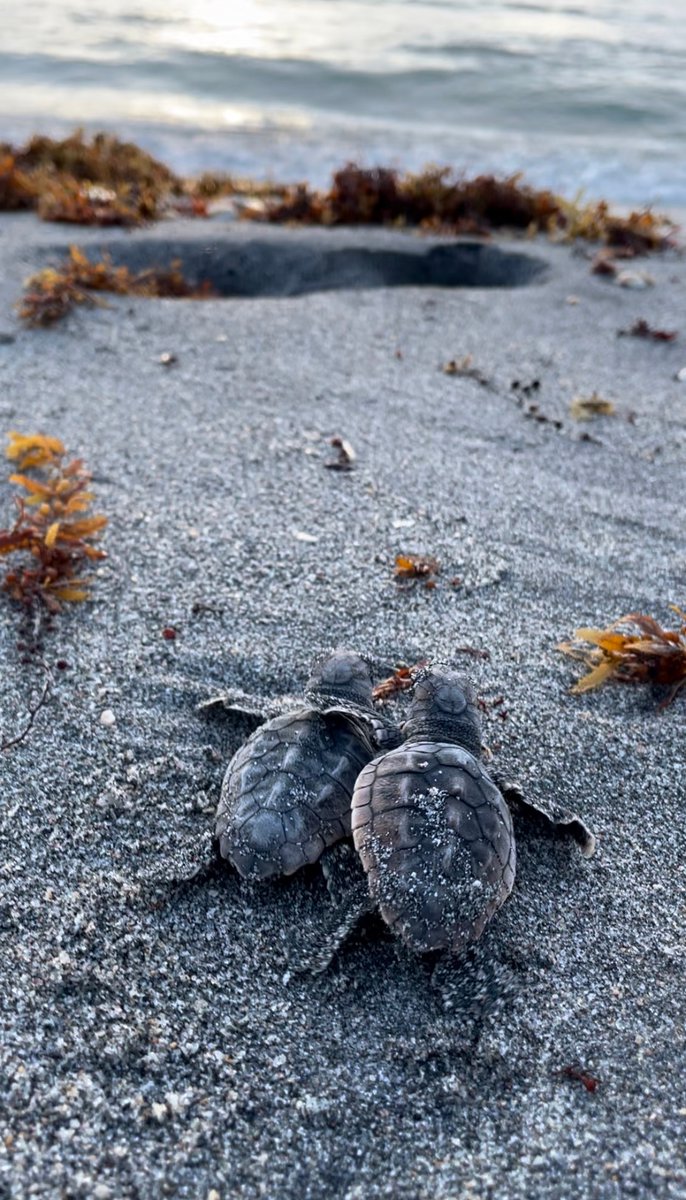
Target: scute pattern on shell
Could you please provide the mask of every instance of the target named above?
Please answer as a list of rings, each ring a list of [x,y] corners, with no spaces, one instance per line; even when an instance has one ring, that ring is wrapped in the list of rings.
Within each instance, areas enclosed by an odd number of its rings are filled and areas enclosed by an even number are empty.
[[[512,890],[515,873],[515,848],[511,817],[500,793],[476,759],[460,746],[427,741],[409,743],[374,760],[361,772],[353,796],[352,827],[354,842],[369,880],[370,892],[387,924],[416,952],[445,949],[457,952],[481,936],[485,926]]]
[[[228,858],[241,875],[252,880],[291,874],[303,865],[317,861],[326,847],[349,835],[351,799],[356,778],[374,752],[353,719],[341,713],[320,713],[308,707],[273,719],[252,734],[230,762],[222,787],[216,826],[222,856]]]

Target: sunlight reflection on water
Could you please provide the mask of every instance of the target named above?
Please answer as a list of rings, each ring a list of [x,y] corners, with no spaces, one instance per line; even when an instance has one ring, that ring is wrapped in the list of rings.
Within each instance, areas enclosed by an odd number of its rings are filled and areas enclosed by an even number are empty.
[[[0,1],[0,122],[6,136],[81,123],[127,129],[182,167],[240,164],[242,169],[319,178],[347,154],[417,166],[432,158],[491,169],[524,167],[533,179],[571,190],[580,185],[628,200],[657,198],[686,204],[686,28],[681,0],[553,0],[246,0],[73,0]]]

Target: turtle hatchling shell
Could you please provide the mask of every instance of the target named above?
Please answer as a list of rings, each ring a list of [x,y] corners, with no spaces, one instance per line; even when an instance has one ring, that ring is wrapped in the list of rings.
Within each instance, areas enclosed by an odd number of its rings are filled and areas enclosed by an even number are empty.
[[[350,834],[351,800],[356,778],[377,749],[362,723],[340,711],[304,708],[275,718],[255,731],[231,760],[223,782],[217,815],[216,830],[222,856],[228,859],[243,877],[254,879],[291,874],[305,864],[315,862],[327,847]]]
[[[427,741],[410,743],[373,760],[361,773],[353,793],[352,828],[355,846],[368,877],[370,892],[387,924],[416,952],[444,949],[458,952],[481,935],[484,928],[511,891],[515,875],[515,846],[510,813],[498,790],[476,759],[467,750],[455,745]]]

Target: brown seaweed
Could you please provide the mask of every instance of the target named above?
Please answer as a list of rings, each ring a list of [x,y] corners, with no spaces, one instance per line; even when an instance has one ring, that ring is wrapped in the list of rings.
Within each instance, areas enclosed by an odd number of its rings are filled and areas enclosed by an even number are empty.
[[[77,305],[102,303],[92,293],[105,292],[149,298],[162,297],[200,299],[210,298],[215,294],[209,284],[194,286],[186,281],[176,260],[165,268],[149,268],[133,274],[126,266],[114,266],[108,255],[98,262],[91,261],[84,252],[77,247],[72,246],[67,260],[58,268],[44,268],[28,280],[23,298],[18,307],[20,317],[33,327],[52,325],[68,314]]]
[[[603,243],[613,256],[601,269],[616,273],[614,259],[662,249],[673,243],[674,223],[646,208],[623,217],[613,213],[606,202],[569,201],[547,189],[538,189],[526,183],[520,173],[503,176],[483,174],[472,177],[454,174],[450,168],[432,165],[417,173],[403,173],[381,165],[366,168],[349,162],[334,173],[329,190],[317,192],[306,184],[248,180],[226,174],[206,172],[197,179],[183,179],[139,146],[102,131],[89,138],[80,130],[63,139],[34,135],[25,146],[0,145],[0,209],[36,208],[44,219],[90,224],[139,224],[175,212],[194,217],[207,215],[207,201],[226,196],[247,198],[240,215],[247,219],[329,225],[386,224],[485,236],[498,229],[547,234],[556,239],[584,239]]]
[[[619,329],[616,336],[629,336],[655,340],[661,342],[672,342],[677,339],[678,333],[674,330],[667,330],[651,326],[649,322],[643,318],[637,318],[629,328],[625,329]]]
[[[557,649],[580,660],[589,668],[589,672],[573,686],[572,691],[578,694],[596,688],[611,678],[624,683],[646,683],[668,688],[669,692],[659,708],[668,707],[686,682],[686,613],[676,606],[671,605],[682,623],[674,630],[664,630],[654,618],[640,613],[631,613],[620,618],[605,629],[583,628],[576,630],[573,641],[560,644]],[[590,648],[581,646],[582,641],[589,643]]]
[[[427,660],[423,659],[411,666],[402,665],[398,666],[392,675],[381,681],[373,688],[372,695],[375,702],[379,704],[383,704],[400,693],[407,691],[413,688],[415,672],[425,665]]]
[[[589,1093],[594,1093],[597,1091],[600,1081],[597,1077],[578,1065],[570,1064],[561,1069],[558,1073],[561,1076],[577,1082],[581,1083]]]
[[[17,211],[34,207],[37,197],[37,190],[30,177],[18,167],[13,153],[3,153],[5,147],[0,147],[0,211]]]
[[[435,577],[440,571],[440,564],[435,557],[428,555],[406,554],[398,554],[395,559],[394,576],[399,586],[411,587],[421,580],[426,588],[432,589],[436,587]]]
[[[0,155],[6,165],[4,187],[2,166],[0,166],[0,209],[34,207],[43,219],[83,224],[108,225],[133,225],[156,219],[164,213],[170,197],[183,192],[183,183],[167,166],[134,143],[126,142],[108,133],[96,133],[90,139],[80,130],[60,140],[37,134],[21,147],[5,146],[0,148]]]
[[[283,191],[277,200],[242,211],[247,219],[329,225],[380,224],[405,225],[460,234],[486,235],[497,229],[513,229],[533,234],[543,232],[557,239],[573,240],[579,238],[605,243],[619,257],[667,248],[672,242],[675,224],[648,209],[621,217],[612,213],[604,200],[594,204],[567,201],[549,190],[530,187],[519,173],[504,177],[484,174],[473,178],[454,176],[449,168],[432,166],[417,174],[404,174],[382,166],[363,168],[352,162],[334,173],[330,190],[321,193],[301,183]]]

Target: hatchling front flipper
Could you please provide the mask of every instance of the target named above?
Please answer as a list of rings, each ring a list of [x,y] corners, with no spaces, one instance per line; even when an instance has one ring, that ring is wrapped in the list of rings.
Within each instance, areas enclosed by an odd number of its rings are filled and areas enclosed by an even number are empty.
[[[592,857],[596,848],[596,840],[594,834],[577,814],[549,800],[535,802],[526,795],[518,783],[494,772],[489,768],[488,773],[508,803],[512,808],[521,812],[524,816],[541,820],[559,833],[571,836],[577,844],[584,857]]]
[[[197,711],[201,713],[215,713],[223,710],[245,722],[252,732],[267,721],[295,708],[303,702],[289,695],[268,698],[262,695],[249,693],[237,688],[232,688],[221,692],[197,704]]]

